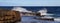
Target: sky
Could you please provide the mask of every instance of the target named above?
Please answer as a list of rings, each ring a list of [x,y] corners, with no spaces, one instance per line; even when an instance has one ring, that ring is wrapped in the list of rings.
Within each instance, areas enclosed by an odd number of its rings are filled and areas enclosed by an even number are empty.
[[[60,6],[60,0],[0,0],[0,6]]]

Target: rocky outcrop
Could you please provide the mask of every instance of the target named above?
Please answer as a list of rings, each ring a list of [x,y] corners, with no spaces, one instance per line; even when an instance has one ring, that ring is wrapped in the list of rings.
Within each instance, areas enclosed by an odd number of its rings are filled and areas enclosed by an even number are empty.
[[[0,23],[11,23],[19,21],[21,21],[21,17],[19,12],[17,11],[5,10],[0,10]]]
[[[41,13],[36,13],[36,16],[43,17],[46,15],[41,15]]]

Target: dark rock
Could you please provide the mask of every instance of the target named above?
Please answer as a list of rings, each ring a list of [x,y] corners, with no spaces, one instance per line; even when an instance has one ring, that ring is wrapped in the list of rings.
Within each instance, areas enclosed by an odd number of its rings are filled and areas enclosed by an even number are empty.
[[[37,18],[37,20],[43,20],[54,21],[54,18]]]

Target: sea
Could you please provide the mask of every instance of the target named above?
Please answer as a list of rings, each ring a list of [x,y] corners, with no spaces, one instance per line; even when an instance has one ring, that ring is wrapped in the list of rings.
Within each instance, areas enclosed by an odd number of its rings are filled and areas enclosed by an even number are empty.
[[[60,16],[60,6],[19,6],[26,9],[30,11],[36,12],[44,8],[45,8],[49,11],[47,13],[55,14],[50,17],[59,18]],[[22,17],[21,22],[24,23],[60,23],[60,21],[52,21],[40,20],[35,19],[33,18],[37,16],[22,16],[21,19]],[[0,8],[9,9],[10,10],[15,6],[0,6]]]
[[[34,16],[22,16],[21,22],[24,23],[60,23],[60,21],[52,21],[44,20],[40,20],[34,19]]]

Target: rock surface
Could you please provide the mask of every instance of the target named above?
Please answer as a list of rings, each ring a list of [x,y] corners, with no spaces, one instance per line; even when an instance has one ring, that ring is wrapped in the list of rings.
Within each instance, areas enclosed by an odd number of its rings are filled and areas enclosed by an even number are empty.
[[[0,23],[13,23],[14,21],[14,23],[18,21],[21,21],[21,17],[19,12],[18,11],[6,10],[0,10]]]

